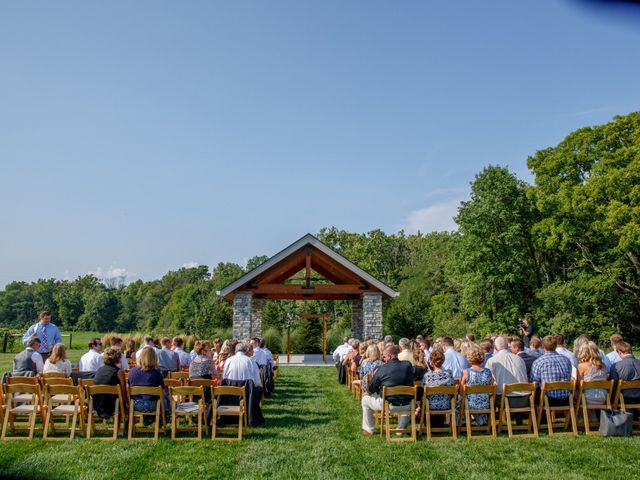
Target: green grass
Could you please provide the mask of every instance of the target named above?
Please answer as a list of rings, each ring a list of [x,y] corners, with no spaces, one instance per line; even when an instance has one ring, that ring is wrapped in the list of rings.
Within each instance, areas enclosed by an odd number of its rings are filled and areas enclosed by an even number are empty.
[[[640,437],[630,438],[570,437],[509,440],[504,437],[494,440],[428,442],[422,437],[414,444],[387,444],[378,437],[365,437],[360,434],[361,408],[347,389],[335,382],[335,369],[319,367],[283,367],[275,397],[265,402],[266,426],[249,431],[243,443],[175,442],[165,438],[158,442],[103,442],[78,439],[72,442],[47,443],[40,440],[3,443],[0,449],[0,477],[9,478],[61,479],[74,478],[98,479],[159,478],[354,478],[506,478],[548,478],[561,479],[627,477],[640,468]]]

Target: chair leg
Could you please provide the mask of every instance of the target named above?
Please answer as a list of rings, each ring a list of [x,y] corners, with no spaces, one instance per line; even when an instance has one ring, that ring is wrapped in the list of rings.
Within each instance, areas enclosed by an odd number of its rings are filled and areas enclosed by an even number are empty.
[[[129,416],[128,435],[128,440],[132,440],[134,429],[135,428],[134,423],[134,415],[133,402],[131,399],[130,402]]]
[[[72,417],[71,428],[70,436],[70,440],[73,440],[75,437],[76,424],[78,419],[78,409],[77,406],[75,411],[74,409],[74,413]]]

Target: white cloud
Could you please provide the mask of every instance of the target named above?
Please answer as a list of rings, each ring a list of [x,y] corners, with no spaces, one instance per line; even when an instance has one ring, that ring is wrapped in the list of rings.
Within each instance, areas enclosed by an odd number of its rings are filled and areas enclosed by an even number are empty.
[[[411,233],[419,231],[423,233],[427,233],[435,231],[449,231],[456,230],[457,226],[453,218],[457,215],[457,211],[459,204],[458,199],[446,202],[436,203],[430,206],[410,212],[405,221],[404,229]]]
[[[108,286],[113,287],[126,284],[129,278],[133,277],[132,273],[127,271],[127,269],[122,267],[115,267],[112,265],[107,268],[105,268],[98,266],[95,271],[89,272],[87,273],[93,275]]]
[[[199,266],[199,264],[197,262],[193,261],[188,261],[182,265],[182,268],[194,268]]]

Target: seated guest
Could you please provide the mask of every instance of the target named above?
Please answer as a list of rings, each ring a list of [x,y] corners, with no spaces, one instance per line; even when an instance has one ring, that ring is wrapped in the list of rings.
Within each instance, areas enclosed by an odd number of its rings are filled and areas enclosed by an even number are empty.
[[[168,376],[169,372],[176,372],[180,370],[180,362],[178,354],[171,350],[172,342],[169,337],[163,337],[161,341],[162,349],[157,351],[158,363],[159,369],[165,378]]]
[[[382,411],[382,395],[383,387],[406,386],[413,386],[413,368],[409,362],[398,361],[398,356],[399,352],[398,347],[391,345],[386,347],[383,353],[383,364],[375,372],[368,385],[366,390],[363,390],[363,396],[361,402],[363,412],[362,427],[363,434],[368,435],[373,435],[374,421],[374,411]],[[411,397],[401,395],[399,396],[392,396],[387,398],[391,406],[391,410],[402,411],[408,409],[411,401]],[[409,415],[402,415],[399,422],[398,428],[406,428],[409,422]]]
[[[461,386],[490,385],[494,383],[494,379],[490,370],[482,366],[485,359],[485,353],[479,349],[469,351],[467,359],[471,366],[462,372],[461,382]],[[489,394],[471,394],[467,396],[470,409],[488,409],[490,405]],[[477,425],[487,425],[488,419],[487,414],[478,414],[473,416]]]
[[[560,334],[554,335],[556,342],[556,346],[557,344],[556,351],[557,353],[564,356],[570,360],[572,366],[577,368],[578,362],[576,356],[571,351],[567,349],[565,340],[564,336]]]
[[[571,381],[572,366],[569,358],[556,352],[556,336],[545,336],[542,343],[545,353],[540,357],[534,361],[531,369],[530,380],[536,383],[539,397],[543,382],[558,382]],[[568,404],[570,391],[566,390],[558,390],[549,392],[547,396],[549,401],[550,406],[564,406]]]
[[[196,357],[191,362],[189,366],[189,377],[196,379],[213,379],[214,372],[214,363],[209,354],[209,343],[202,341],[195,341],[194,350],[196,353]]]
[[[578,354],[582,346],[589,343],[591,341],[589,336],[586,334],[580,334],[574,341],[574,346],[573,350],[579,363]],[[608,375],[611,366],[611,363],[605,353],[596,346],[596,348],[606,371]]]
[[[401,352],[398,355],[398,360],[403,361],[407,361],[414,365],[413,353],[411,350],[410,345],[411,343],[409,339],[405,338],[401,338],[398,345]]]
[[[13,362],[13,367],[12,376],[34,376],[38,373],[43,373],[43,363],[41,354],[38,351],[42,342],[40,340],[37,336],[33,336],[28,340],[26,349],[15,355]]]
[[[454,385],[454,380],[450,371],[442,368],[445,358],[443,352],[439,349],[431,352],[429,361],[434,370],[425,372],[422,381],[424,386],[450,386]],[[450,406],[451,396],[442,394],[428,396],[429,406],[429,410],[449,410]],[[444,417],[441,415],[431,417],[432,426],[436,427],[440,427],[444,425]]]
[[[238,342],[235,348],[235,354],[226,361],[223,372],[222,379],[225,380],[235,380],[237,381],[252,380],[256,386],[260,386],[261,382],[259,370],[256,364],[247,356],[248,346],[245,342]]]
[[[265,353],[265,356],[267,360],[267,362],[271,364],[272,368],[276,368],[275,360],[274,360],[272,352],[269,349],[266,345],[264,341],[264,339],[263,338],[260,342],[260,346],[261,350]]]
[[[188,367],[191,362],[191,358],[189,354],[183,350],[184,344],[184,340],[180,337],[176,336],[173,340],[174,351],[178,356],[180,367]]]
[[[525,351],[530,355],[537,359],[537,358],[541,357],[544,353],[544,349],[542,347],[542,340],[538,335],[533,335],[531,339],[529,344],[529,348],[525,347]]]
[[[361,364],[358,371],[362,380],[362,390],[364,393],[367,389],[367,376],[374,373],[381,365],[380,355],[380,351],[376,345],[370,345],[366,351],[366,355]]]
[[[496,404],[499,405],[500,396],[503,394],[503,384],[523,383],[527,383],[528,379],[525,361],[517,355],[509,351],[508,346],[508,341],[506,337],[500,336],[495,339],[494,344],[496,352],[486,363],[486,367],[490,370],[497,384],[497,395]],[[524,407],[529,405],[529,394],[523,391],[524,395],[510,394],[508,398],[510,406],[516,408]],[[522,342],[519,338],[517,341]]]
[[[385,345],[392,344],[393,344],[393,336],[391,335],[387,335],[384,337],[384,341]]]
[[[621,360],[621,356],[619,354],[617,350],[617,344],[623,340],[622,336],[618,334],[613,334],[610,338],[610,342],[612,351],[606,355],[609,360],[611,365]]]
[[[628,381],[640,380],[640,360],[636,359],[632,352],[632,348],[630,344],[620,339],[616,344],[616,350],[621,359],[613,364],[610,373],[611,380],[614,380],[614,393],[620,380]],[[640,389],[627,389],[622,392],[625,402],[632,404],[640,403]],[[639,416],[640,412],[636,409],[634,412],[634,420]]]
[[[492,358],[494,351],[494,342],[491,340],[487,339],[480,342],[480,348],[483,352],[485,356],[485,361],[483,362],[483,366],[486,366],[486,362],[490,359]]]
[[[587,381],[606,381],[609,376],[607,369],[601,358],[597,345],[591,341],[581,344],[577,357],[579,362],[578,366],[576,379],[579,383],[580,380]],[[584,391],[584,396],[588,404],[596,404],[603,405],[606,401],[607,391],[604,389],[589,389]],[[595,410],[589,413],[590,421],[596,421],[597,418]]]
[[[256,337],[250,341],[250,346],[253,350],[253,355],[251,357],[256,364],[259,368],[263,368],[266,364],[268,360],[265,352],[261,349],[260,344],[260,339]]]
[[[360,341],[356,339],[351,339],[350,343],[351,349],[347,351],[347,353],[343,356],[342,360],[342,364],[344,368],[350,367],[353,372],[353,366],[357,361],[357,357],[359,353]]]
[[[59,343],[53,347],[50,357],[45,362],[43,370],[44,373],[51,372],[58,372],[63,373],[67,376],[71,376],[72,368],[71,362],[67,358],[65,344]]]
[[[88,344],[89,351],[82,356],[79,363],[79,372],[95,372],[99,367],[103,365],[103,361],[101,353],[102,347],[102,343],[100,338],[93,338]]]
[[[123,401],[126,397],[126,385],[125,381],[124,370],[120,368],[122,358],[124,357],[119,349],[112,346],[106,349],[103,355],[103,360],[104,364],[97,369],[93,381],[93,385],[119,385],[122,391]],[[93,403],[94,409],[100,418],[111,418],[114,414],[117,397],[113,395],[103,394],[95,394]],[[119,414],[123,416],[124,412]]]
[[[414,377],[414,381],[422,381],[424,375],[427,369],[425,354],[420,348],[416,348],[413,352]],[[419,398],[421,399],[421,395]]]
[[[139,352],[138,359],[138,366],[130,370],[128,380],[129,386],[141,386],[154,387],[161,386],[165,391],[163,397],[167,419],[170,415],[171,411],[168,397],[162,374],[158,368],[157,354],[156,349],[150,346],[146,346]],[[157,403],[157,397],[146,395],[134,395],[131,397],[134,403],[134,410],[142,413],[155,412]],[[149,425],[154,421],[152,417],[145,417],[145,425]]]
[[[136,352],[136,345],[134,340],[129,338],[126,342],[125,347],[125,356],[126,360],[128,360],[132,358],[135,360]]]
[[[230,348],[228,345],[223,345],[217,358],[215,362],[214,361],[215,367],[215,375],[220,379],[221,379],[225,364],[228,359],[231,355]]]
[[[140,360],[140,356],[142,352],[145,347],[149,347],[153,349],[156,353],[157,356],[158,350],[155,345],[154,340],[152,336],[146,335],[144,339],[143,343],[140,348],[136,353],[135,357],[138,364]]]
[[[219,338],[214,338],[212,348],[213,358],[214,362],[217,358],[221,350],[222,344],[222,343]]]
[[[116,336],[111,338],[111,347],[116,349],[121,352],[122,352],[123,341],[122,338]],[[130,369],[127,359],[124,354],[120,356],[120,361],[119,368],[124,371],[126,371]]]
[[[450,371],[455,379],[460,379],[464,369],[468,368],[469,364],[464,356],[463,356],[454,349],[454,341],[449,337],[443,337],[440,343],[444,351],[445,360],[442,368]]]
[[[524,361],[526,369],[526,382],[530,377],[531,367],[533,363],[538,357],[532,355],[528,352],[524,352],[524,342],[519,338],[515,338],[510,342],[511,352],[516,355],[517,355]]]

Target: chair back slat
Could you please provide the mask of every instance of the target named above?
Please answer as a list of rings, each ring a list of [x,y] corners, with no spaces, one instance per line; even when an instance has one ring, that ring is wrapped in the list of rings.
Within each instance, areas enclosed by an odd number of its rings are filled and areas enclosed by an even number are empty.
[[[245,387],[225,386],[214,386],[213,391],[214,396],[224,395],[239,396],[245,396]]]
[[[40,395],[40,389],[39,385],[35,384],[26,384],[17,383],[13,384],[8,384],[5,386],[6,394],[21,393],[29,393],[33,394]]]
[[[561,381],[557,382],[543,382],[542,390],[545,392],[561,390],[568,390],[572,392],[575,388],[575,385],[573,381]]]
[[[584,381],[584,379],[581,383],[582,391],[593,389],[604,389],[610,392],[613,387],[613,380]]]
[[[41,375],[44,379],[61,378],[67,378],[66,374],[62,372],[55,372],[51,371],[53,372],[45,372]]]
[[[457,391],[456,390],[456,385],[450,386],[424,386],[424,396],[439,395],[456,395]]]
[[[47,385],[47,391],[48,395],[52,396],[57,395],[75,395],[79,396],[82,387],[70,385]]]
[[[36,385],[40,382],[37,377],[21,376],[7,376],[6,381],[8,385],[14,384],[31,385]]]
[[[217,383],[215,380],[205,379],[190,379],[189,382],[189,386],[197,386],[208,387],[212,387],[217,385]]]
[[[174,387],[170,387],[170,391],[171,395],[179,395],[183,396],[196,395],[201,397],[204,396],[204,387],[200,386],[176,386]]]
[[[384,386],[383,389],[383,396],[387,397],[388,396],[402,395],[413,396],[415,399],[416,390],[415,386],[396,386],[392,387]]]
[[[170,388],[171,387],[177,387],[182,385],[182,384],[181,380],[178,379],[174,379],[168,378],[163,380],[166,387]]]
[[[633,389],[640,389],[640,380],[620,380],[619,382],[619,386],[620,390]]]
[[[43,377],[44,385],[73,385],[73,382],[71,378],[67,377]]]
[[[507,394],[517,392],[527,392],[531,393],[536,391],[536,383],[513,383],[511,384],[503,384],[503,394]]]
[[[463,390],[463,394],[467,395],[472,394],[495,394],[496,390],[496,384],[490,385],[465,385]]]
[[[117,395],[121,393],[119,385],[91,385],[87,387],[87,391],[89,395],[103,394],[110,395]]]
[[[155,387],[145,386],[129,386],[128,389],[130,396],[137,395],[148,395],[162,397],[163,395],[163,389],[159,386]]]

